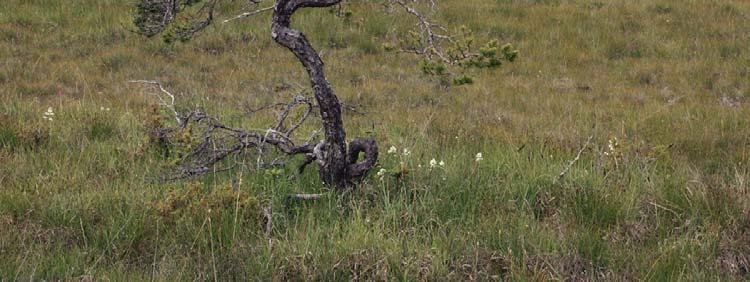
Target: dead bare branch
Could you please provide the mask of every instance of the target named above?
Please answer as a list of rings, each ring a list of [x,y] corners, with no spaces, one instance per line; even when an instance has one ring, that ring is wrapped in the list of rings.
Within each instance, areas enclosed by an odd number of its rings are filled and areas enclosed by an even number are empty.
[[[183,115],[175,109],[175,96],[169,92],[160,82],[149,80],[133,80],[129,82],[151,85],[159,89],[159,92],[148,94],[157,98],[161,106],[170,110],[177,122],[175,126],[157,129],[156,135],[170,147],[177,169],[161,180],[170,181],[199,175],[211,172],[217,172],[231,170],[241,163],[246,163],[247,158],[251,157],[256,160],[256,170],[284,165],[286,158],[301,154],[311,156],[314,148],[320,143],[311,144],[320,131],[313,131],[309,138],[300,143],[293,141],[293,134],[312,116],[313,104],[311,98],[300,95],[295,96],[293,100],[281,107],[274,126],[266,129],[253,129],[233,128],[222,123],[217,119],[197,109]],[[300,107],[304,108],[302,115],[290,122],[286,121],[292,117],[291,112]],[[257,156],[253,156],[252,152],[257,152]],[[262,107],[268,109],[274,107]]]
[[[264,12],[273,10],[276,6],[274,5],[272,6],[271,6],[259,9],[249,12],[245,12],[238,15],[229,19],[223,21],[224,25],[225,24],[229,22],[242,19],[256,15]]]
[[[590,143],[593,138],[593,135],[590,135],[585,143],[578,152],[575,158],[570,161],[566,167],[562,170],[560,174],[556,176],[553,182],[553,183],[557,183],[559,180],[563,178],[575,163],[579,160],[581,156],[583,151],[588,147]]]
[[[405,10],[409,14],[413,15],[417,19],[424,41],[420,49],[401,49],[402,52],[412,53],[425,56],[431,58],[433,54],[440,58],[444,63],[452,64],[453,62],[440,45],[440,41],[447,40],[453,43],[452,36],[441,34],[436,31],[436,29],[444,31],[445,28],[431,21],[426,16],[407,4],[402,0],[390,0],[391,2],[396,4]],[[431,8],[435,7],[435,1],[430,1]]]
[[[301,200],[317,200],[322,198],[323,196],[323,194],[295,194],[288,196],[289,198]]]
[[[129,83],[138,83],[156,86],[161,92],[169,97],[168,103],[162,96],[157,93],[152,93],[148,95],[156,97],[159,101],[160,106],[162,106],[168,109],[173,113],[176,120],[178,124],[182,124],[182,121],[175,107],[175,96],[164,88],[161,83],[157,81],[149,80],[130,80]]]

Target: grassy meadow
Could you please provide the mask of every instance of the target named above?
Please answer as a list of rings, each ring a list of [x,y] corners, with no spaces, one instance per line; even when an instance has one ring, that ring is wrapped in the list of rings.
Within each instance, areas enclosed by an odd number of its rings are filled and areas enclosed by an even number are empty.
[[[148,137],[155,124],[172,121],[144,87],[127,82],[133,79],[158,79],[177,95],[178,110],[201,108],[236,127],[257,128],[269,124],[262,118],[246,118],[247,110],[269,103],[286,101],[308,82],[305,71],[292,55],[270,39],[270,13],[227,24],[216,23],[187,43],[169,44],[130,33],[133,0],[2,0],[0,8],[0,281],[29,280],[441,280],[750,280],[750,2],[741,0],[440,0],[435,16],[449,27],[469,26],[479,41],[493,39],[512,43],[521,52],[518,60],[494,70],[474,71],[474,84],[447,87],[439,79],[422,74],[419,58],[381,48],[415,23],[407,16],[382,14],[379,4],[352,1],[350,19],[337,18],[329,9],[303,10],[295,18],[295,26],[305,32],[326,61],[328,76],[340,100],[367,114],[344,111],[348,136],[375,136],[381,149],[379,166],[390,173],[382,178],[372,173],[351,194],[341,195],[321,185],[314,168],[298,176],[292,164],[282,171],[238,170],[168,183],[153,181],[168,162]],[[325,193],[323,199],[311,202],[288,202],[286,196],[296,193]],[[237,1],[220,12],[220,20],[241,12],[247,1]],[[561,180],[555,179],[581,151],[580,157]],[[390,172],[408,170],[406,175],[396,179]],[[445,164],[430,168],[431,159]]]

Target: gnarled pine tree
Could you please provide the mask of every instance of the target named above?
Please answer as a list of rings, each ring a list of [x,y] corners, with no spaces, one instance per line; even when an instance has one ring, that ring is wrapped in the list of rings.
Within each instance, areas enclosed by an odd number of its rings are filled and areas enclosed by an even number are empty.
[[[347,144],[346,133],[342,118],[341,105],[326,76],[322,59],[302,32],[291,28],[292,17],[297,9],[329,7],[340,4],[343,0],[272,0],[273,4],[268,7],[241,14],[224,22],[251,16],[266,11],[273,11],[271,35],[276,42],[293,53],[308,73],[316,104],[323,124],[324,140],[314,144],[307,142],[297,146],[289,136],[306,118],[307,114],[289,129],[284,127],[290,109],[297,105],[307,105],[308,112],[313,109],[312,103],[301,96],[285,106],[285,111],[280,115],[278,125],[263,132],[250,132],[229,128],[201,112],[194,112],[177,119],[181,129],[187,128],[191,122],[203,125],[203,139],[190,147],[191,162],[183,159],[183,174],[192,175],[208,172],[208,167],[231,154],[238,154],[247,149],[271,145],[287,155],[305,154],[306,158],[303,167],[313,161],[318,165],[321,181],[342,190],[349,187],[368,172],[377,163],[378,151],[376,140],[369,138],[354,138]],[[418,54],[424,57],[423,70],[426,74],[441,75],[451,75],[447,66],[476,67],[493,67],[499,65],[502,60],[513,61],[518,53],[508,45],[500,47],[493,40],[475,53],[470,52],[472,40],[446,34],[446,29],[434,23],[414,7],[422,2],[433,8],[436,0],[379,0],[415,17],[418,28],[412,35],[411,42],[402,47],[400,51]],[[134,22],[139,32],[148,36],[163,34],[165,41],[186,40],[212,23],[216,5],[222,0],[140,0]],[[233,143],[219,149],[209,150],[216,138],[209,137],[216,132],[223,132]],[[177,15],[192,10],[204,16],[191,20],[179,21]],[[453,79],[457,84],[470,83],[471,79],[461,75]],[[174,130],[161,132],[160,138],[167,139],[175,137]],[[158,86],[162,92],[169,94],[159,83],[147,82]],[[249,0],[256,4],[261,4],[263,0]],[[364,158],[360,160],[360,153],[364,153]]]

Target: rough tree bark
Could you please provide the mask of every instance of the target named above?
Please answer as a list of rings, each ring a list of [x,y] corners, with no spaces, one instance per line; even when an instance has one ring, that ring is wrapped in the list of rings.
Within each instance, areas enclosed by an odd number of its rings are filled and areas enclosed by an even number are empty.
[[[323,61],[303,33],[290,27],[293,14],[297,9],[307,7],[326,7],[338,4],[342,0],[276,0],[272,21],[272,37],[276,42],[290,50],[300,61],[308,73],[314,95],[319,107],[325,133],[325,140],[314,149],[314,157],[319,167],[320,177],[324,183],[342,189],[349,187],[353,184],[354,180],[362,176],[375,165],[378,153],[376,142],[372,139],[366,138],[356,138],[351,142],[348,154],[347,153],[346,135],[342,119],[341,106],[325,74]],[[362,152],[366,155],[361,162],[356,162]]]

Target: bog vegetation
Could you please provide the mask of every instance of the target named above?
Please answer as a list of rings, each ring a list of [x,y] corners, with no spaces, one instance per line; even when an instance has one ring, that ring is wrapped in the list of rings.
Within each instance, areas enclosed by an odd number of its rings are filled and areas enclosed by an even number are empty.
[[[269,14],[212,26],[188,43],[146,39],[131,32],[133,2],[102,0],[7,0],[0,3],[0,225],[0,279],[237,280],[347,280],[566,279],[575,280],[750,279],[750,105],[750,3],[743,1],[440,0],[435,18],[454,27],[465,25],[479,42],[511,42],[521,51],[517,61],[495,69],[478,69],[463,77],[434,76],[441,68],[395,51],[390,43],[412,23],[409,18],[377,16],[365,5],[299,11],[294,20],[324,57],[329,80],[344,106],[345,125],[351,136],[373,136],[381,146],[379,165],[350,193],[336,193],[321,185],[313,168],[298,176],[294,166],[224,171],[172,182],[155,181],[174,160],[151,134],[153,130],[174,122],[171,114],[131,79],[157,79],[177,95],[177,110],[202,109],[241,129],[268,125],[274,114],[246,116],[261,106],[291,99],[305,88],[307,76],[292,55],[269,39]],[[318,201],[293,201],[287,196],[298,193],[324,193]],[[225,12],[246,8],[243,0]]]

